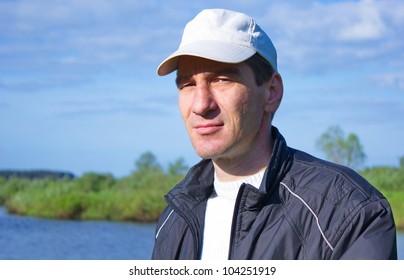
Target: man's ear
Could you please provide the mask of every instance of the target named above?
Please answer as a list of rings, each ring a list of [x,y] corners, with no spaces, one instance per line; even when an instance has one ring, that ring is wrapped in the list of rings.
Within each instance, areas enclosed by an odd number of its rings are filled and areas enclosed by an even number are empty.
[[[281,102],[283,95],[283,83],[282,78],[279,73],[274,73],[269,81],[266,83],[268,92],[266,106],[266,110],[272,115],[276,112]]]

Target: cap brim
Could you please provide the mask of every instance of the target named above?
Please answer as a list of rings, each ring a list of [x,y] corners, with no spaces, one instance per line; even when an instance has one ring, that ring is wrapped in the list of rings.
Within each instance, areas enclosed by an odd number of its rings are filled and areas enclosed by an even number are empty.
[[[256,50],[248,46],[240,45],[235,44],[230,42],[210,41],[196,41],[191,44],[180,46],[180,48],[161,63],[157,69],[158,75],[163,76],[168,74],[176,70],[178,66],[178,62],[180,57],[185,55],[201,57],[204,58],[225,63],[239,63],[244,61],[252,56],[256,53]]]

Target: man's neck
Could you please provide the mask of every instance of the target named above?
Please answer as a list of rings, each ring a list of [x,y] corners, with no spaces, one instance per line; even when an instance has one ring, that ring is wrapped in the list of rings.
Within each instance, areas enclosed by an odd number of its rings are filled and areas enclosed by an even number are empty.
[[[253,175],[265,169],[268,165],[268,163],[272,154],[273,144],[274,141],[271,135],[265,142],[262,142],[262,145],[254,148],[248,155],[244,155],[239,158],[234,158],[230,159],[224,158],[213,159],[213,162],[217,178],[222,182],[226,182],[239,180]]]

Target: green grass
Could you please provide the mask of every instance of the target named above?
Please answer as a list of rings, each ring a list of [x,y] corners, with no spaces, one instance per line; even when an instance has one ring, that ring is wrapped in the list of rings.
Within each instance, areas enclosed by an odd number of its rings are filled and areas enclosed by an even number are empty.
[[[404,191],[387,191],[382,193],[385,195],[389,202],[392,208],[395,221],[397,227],[399,231],[404,231]]]
[[[174,175],[155,170],[151,172],[146,172],[142,175],[135,173],[127,177],[118,180],[109,175],[89,173],[79,178],[71,180],[41,179],[30,180],[13,178],[8,180],[0,179],[0,201],[11,213],[48,218],[81,220],[85,219],[98,220],[122,220],[142,222],[155,222],[165,206],[163,195],[176,183],[181,179],[182,175]]]
[[[159,165],[154,162],[152,155],[148,154],[146,160],[139,161],[137,170],[127,177],[116,179],[108,174],[87,173],[77,179],[33,179],[35,180],[13,178],[6,180],[0,177],[0,204],[4,205],[11,212],[16,214],[58,219],[99,220],[115,220],[145,222],[155,222],[166,204],[163,198],[164,194],[183,178],[184,174],[177,170],[186,170],[180,161],[177,161],[176,166],[171,166],[169,170],[165,172]],[[400,230],[404,230],[404,167],[397,168],[391,167],[374,167],[360,172],[364,177],[384,194],[391,205],[397,226]]]
[[[365,177],[369,182],[382,192],[389,202],[391,206],[396,224],[397,228],[401,231],[404,231],[404,166],[399,167],[379,167],[369,168],[361,172],[361,175]]]

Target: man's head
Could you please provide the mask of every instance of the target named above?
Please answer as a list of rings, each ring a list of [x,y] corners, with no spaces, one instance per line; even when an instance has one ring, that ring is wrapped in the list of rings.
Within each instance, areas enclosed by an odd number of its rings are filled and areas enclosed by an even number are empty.
[[[212,158],[216,163],[222,161],[255,160],[257,154],[263,155],[262,150],[270,152],[269,143],[271,118],[279,106],[283,92],[282,80],[276,69],[276,51],[270,39],[252,19],[244,14],[223,10],[203,10],[194,20],[187,24],[180,47],[159,66],[158,73],[162,76],[177,70],[177,77],[176,81],[179,92],[179,108],[192,143],[198,155],[204,158]]]

